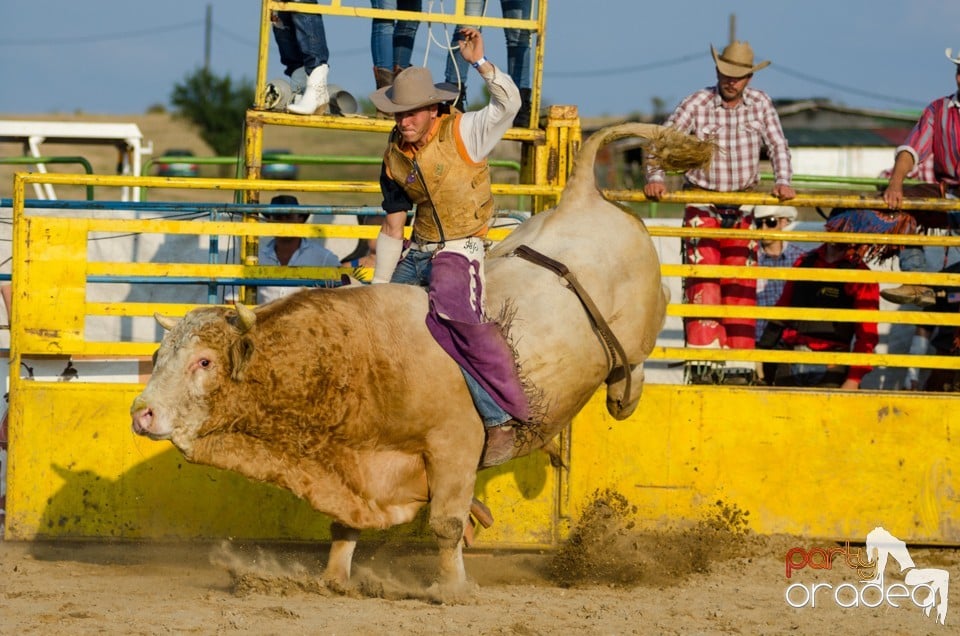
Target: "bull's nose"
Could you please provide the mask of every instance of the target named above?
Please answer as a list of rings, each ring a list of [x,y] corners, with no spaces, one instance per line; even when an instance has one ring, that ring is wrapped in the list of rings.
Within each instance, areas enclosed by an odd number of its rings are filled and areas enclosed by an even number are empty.
[[[152,428],[154,421],[154,415],[152,410],[141,396],[138,396],[133,402],[131,409],[132,428],[135,433],[139,435],[148,435],[152,433]]]
[[[153,417],[152,411],[145,409],[134,414],[132,418],[132,428],[135,433],[139,435],[145,435],[150,434]]]
[[[138,395],[134,400],[131,406],[130,410],[131,416],[140,411],[147,408],[147,404],[145,400],[142,395]]]

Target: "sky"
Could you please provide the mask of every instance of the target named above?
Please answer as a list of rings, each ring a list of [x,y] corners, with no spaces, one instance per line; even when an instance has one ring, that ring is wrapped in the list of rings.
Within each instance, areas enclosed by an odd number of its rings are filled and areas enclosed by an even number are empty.
[[[710,44],[720,49],[729,41],[732,23],[736,39],[749,41],[758,60],[771,60],[773,64],[755,75],[751,85],[778,99],[825,98],[850,107],[892,110],[918,110],[933,99],[956,90],[953,66],[943,54],[948,46],[960,52],[960,3],[955,0],[743,0],[739,1],[549,0],[542,95],[544,103],[577,105],[582,117],[652,113],[656,101],[670,110],[688,93],[716,82]],[[156,103],[168,106],[173,86],[204,64],[205,11],[212,7],[211,71],[237,79],[255,77],[260,0],[120,0],[9,2],[0,2],[0,81],[0,113],[38,115],[47,113],[140,114]],[[327,16],[325,20],[331,56],[330,81],[361,97],[374,90],[369,44],[369,19]],[[421,24],[413,60],[432,68],[436,81],[442,80],[444,26]],[[503,39],[495,29],[486,29],[487,57],[505,67]],[[452,11],[454,0],[423,0],[424,10]],[[268,78],[283,73],[272,41]],[[369,6],[368,0],[340,0],[343,6]],[[499,2],[490,2],[488,16],[500,16]]]

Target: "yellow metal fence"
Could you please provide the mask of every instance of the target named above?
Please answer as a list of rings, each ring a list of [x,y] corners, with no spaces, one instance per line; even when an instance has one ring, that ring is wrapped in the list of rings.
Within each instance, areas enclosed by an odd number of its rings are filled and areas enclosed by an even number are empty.
[[[856,539],[880,524],[908,542],[959,543],[960,468],[955,447],[957,395],[879,391],[852,392],[648,384],[638,411],[624,422],[612,421],[599,393],[575,420],[565,443],[570,467],[556,470],[539,454],[481,474],[476,490],[497,515],[497,525],[480,533],[481,546],[550,547],[569,535],[571,527],[599,489],[619,492],[638,507],[639,524],[655,527],[700,520],[714,512],[718,502],[744,512],[753,530]],[[142,382],[36,382],[13,372],[10,381],[10,463],[6,538],[68,537],[169,538],[229,536],[256,539],[328,539],[327,520],[287,493],[225,472],[187,464],[171,446],[138,438],[130,432],[128,409]],[[24,206],[23,188],[32,181],[119,186],[170,186],[169,179],[59,175],[19,175],[15,178],[13,300],[11,368],[17,370],[23,360],[55,355],[147,358],[156,347],[156,339],[108,342],[90,340],[85,331],[91,316],[146,318],[156,311],[178,316],[194,305],[186,303],[99,302],[90,299],[88,276],[117,276],[274,277],[282,273],[251,264],[97,262],[89,257],[88,237],[100,233],[148,233],[198,236],[257,236],[302,232],[317,236],[371,236],[375,228],[116,218],[32,214]],[[187,179],[182,187],[228,190],[286,189],[290,185],[259,181]],[[685,265],[663,268],[667,276],[714,275],[720,273]],[[724,353],[756,360],[798,358],[794,352]],[[891,311],[876,316],[844,315],[835,319],[920,320]],[[695,357],[685,349],[658,348],[654,357],[681,360]],[[415,540],[424,538],[422,523],[396,529],[395,534]],[[501,193],[513,188],[555,197],[557,191],[543,186],[497,186]],[[736,274],[794,278],[801,274],[786,269]],[[908,356],[875,356],[874,363],[911,365]],[[863,275],[893,283],[908,275],[874,271]],[[794,310],[756,310],[767,317],[798,317]],[[956,368],[955,358],[930,359],[923,365]],[[675,300],[668,310],[674,315],[696,315]],[[306,181],[303,190],[322,191],[332,185]],[[682,235],[690,230],[657,228],[656,233]],[[812,270],[802,275],[835,276],[833,272]],[[944,315],[942,324],[957,324],[955,316]],[[720,315],[741,309],[713,308]],[[309,277],[328,273],[303,269]],[[812,232],[810,241],[830,237]],[[841,363],[853,354],[834,354]]]

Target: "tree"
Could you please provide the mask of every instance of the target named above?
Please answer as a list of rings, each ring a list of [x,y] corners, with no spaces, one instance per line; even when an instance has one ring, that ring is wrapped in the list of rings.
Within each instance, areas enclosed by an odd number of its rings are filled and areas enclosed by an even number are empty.
[[[229,75],[220,78],[203,67],[186,76],[183,83],[175,85],[171,97],[171,102],[178,114],[198,126],[203,140],[220,156],[229,156],[237,154],[242,143],[242,133],[246,110],[253,103],[255,90],[253,83],[246,79],[242,79],[235,84]]]

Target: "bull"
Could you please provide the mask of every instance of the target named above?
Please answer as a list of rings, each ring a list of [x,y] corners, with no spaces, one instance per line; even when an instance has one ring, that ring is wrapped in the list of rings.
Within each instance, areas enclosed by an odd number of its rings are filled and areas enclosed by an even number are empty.
[[[285,487],[331,518],[332,545],[322,580],[333,587],[346,585],[360,528],[385,528],[411,521],[423,505],[430,503],[429,525],[438,542],[440,588],[456,592],[467,584],[461,549],[485,437],[483,427],[457,365],[436,343],[426,329],[427,297],[423,289],[404,285],[376,285],[302,291],[257,308],[198,307],[181,319],[155,316],[167,331],[158,350],[151,379],[130,407],[134,433],[172,442],[189,461],[240,472],[249,478]],[[501,317],[525,384],[536,397],[538,415],[525,434],[518,456],[542,447],[561,431],[604,383],[607,388],[607,408],[616,419],[626,418],[635,410],[643,384],[643,365],[664,323],[668,294],[661,283],[658,257],[643,222],[602,197],[593,179],[596,152],[605,143],[624,136],[642,136],[667,168],[685,169],[708,159],[711,149],[692,138],[652,125],[626,124],[599,131],[585,143],[558,206],[525,222],[491,251],[486,263],[488,310]]]

